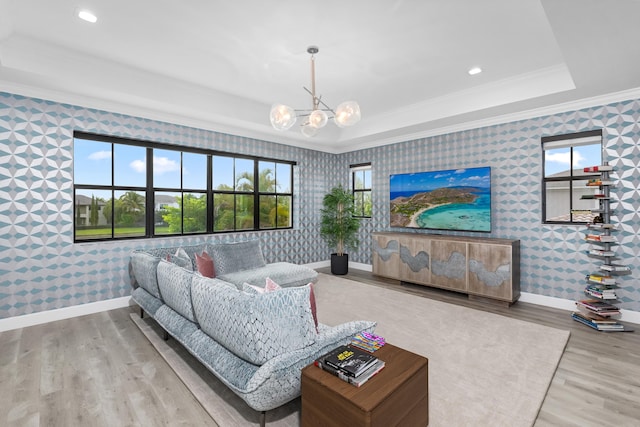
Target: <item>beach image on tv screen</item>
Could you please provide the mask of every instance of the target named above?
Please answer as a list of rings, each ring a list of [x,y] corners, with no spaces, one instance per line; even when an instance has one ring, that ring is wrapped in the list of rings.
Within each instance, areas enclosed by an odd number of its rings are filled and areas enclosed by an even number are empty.
[[[446,230],[491,232],[491,167],[486,167],[458,169],[390,175],[390,227],[400,227]]]

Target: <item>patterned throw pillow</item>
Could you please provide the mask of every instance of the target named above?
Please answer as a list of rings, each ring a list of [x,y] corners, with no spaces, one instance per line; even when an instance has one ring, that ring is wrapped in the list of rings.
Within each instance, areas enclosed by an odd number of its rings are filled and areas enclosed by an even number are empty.
[[[210,278],[215,278],[215,270],[213,260],[206,251],[202,251],[202,255],[195,254],[197,270],[202,276]]]
[[[317,330],[318,325],[317,312],[316,301],[314,291],[314,285],[311,281],[309,284],[310,288],[310,305],[314,322],[316,327],[316,332]]]
[[[243,285],[243,292],[250,294],[262,294],[277,291],[283,288],[271,279],[267,277],[266,280],[265,288],[258,287],[245,282]],[[316,328],[317,329],[318,324],[316,303],[313,285],[313,283],[309,283],[310,289],[310,306]]]
[[[277,283],[268,277],[267,276],[264,290],[265,292],[269,292],[276,291],[282,289]]]
[[[267,277],[266,280],[265,287],[263,288],[258,286],[252,285],[246,282],[243,285],[243,291],[250,294],[262,294],[271,292],[276,291],[283,288],[271,279]]]
[[[171,258],[173,263],[190,271],[193,271],[193,265],[191,260],[185,250],[181,246]]]

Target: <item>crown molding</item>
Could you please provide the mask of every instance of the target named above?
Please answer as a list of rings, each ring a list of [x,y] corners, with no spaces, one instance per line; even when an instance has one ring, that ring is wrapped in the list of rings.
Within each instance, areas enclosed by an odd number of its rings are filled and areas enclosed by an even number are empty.
[[[0,91],[28,97],[37,98],[74,105],[186,126],[227,134],[333,154],[340,154],[403,142],[512,122],[587,108],[640,98],[640,87],[612,93],[502,115],[498,115],[483,119],[468,121],[448,126],[427,129],[415,132],[400,133],[391,137],[377,138],[373,135],[366,137],[367,141],[359,143],[350,139],[340,139],[338,145],[331,145],[332,142],[317,138],[304,139],[296,134],[276,131],[266,132],[261,127],[252,125],[248,122],[229,123],[222,118],[205,119],[193,116],[179,108],[174,108],[171,112],[64,91],[39,87],[35,85],[16,82],[0,78]]]
[[[622,91],[546,106],[508,114],[498,115],[483,119],[468,121],[453,125],[429,129],[356,144],[337,152],[339,154],[403,142],[415,140],[485,127],[562,113],[588,108],[606,105],[613,103],[631,100],[640,99],[640,87]]]

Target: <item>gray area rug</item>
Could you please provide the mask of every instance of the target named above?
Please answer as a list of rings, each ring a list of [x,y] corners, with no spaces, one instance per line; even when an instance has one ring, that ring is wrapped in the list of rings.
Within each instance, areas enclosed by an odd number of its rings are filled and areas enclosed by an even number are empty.
[[[569,332],[454,305],[321,273],[315,289],[319,321],[331,326],[351,320],[374,320],[378,322],[376,333],[385,337],[388,342],[429,358],[429,386],[430,426],[529,426],[533,425],[569,337]],[[132,318],[220,427],[259,425],[259,414],[252,410],[206,370],[174,340],[162,341],[161,333],[155,322],[132,314]],[[298,427],[300,417],[300,399],[267,413],[267,425],[274,427]]]

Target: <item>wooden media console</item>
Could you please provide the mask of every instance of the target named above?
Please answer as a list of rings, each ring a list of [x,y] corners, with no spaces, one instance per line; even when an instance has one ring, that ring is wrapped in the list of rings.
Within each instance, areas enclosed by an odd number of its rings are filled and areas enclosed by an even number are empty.
[[[479,297],[505,302],[510,305],[520,297],[520,241],[516,240],[389,232],[373,232],[373,274],[406,282],[436,287],[468,294],[470,298]]]

